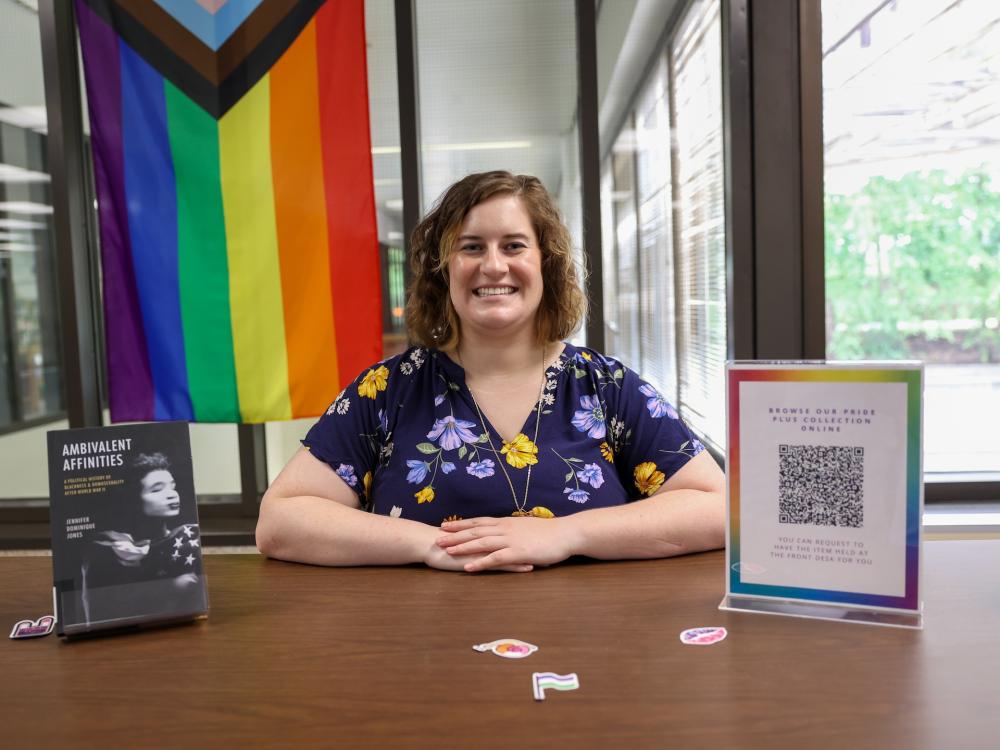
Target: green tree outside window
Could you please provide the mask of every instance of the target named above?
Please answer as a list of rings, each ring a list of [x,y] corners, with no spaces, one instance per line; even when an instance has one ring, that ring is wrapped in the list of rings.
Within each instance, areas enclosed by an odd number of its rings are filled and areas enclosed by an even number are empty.
[[[941,363],[1000,363],[1000,184],[985,171],[970,171],[958,176],[939,170],[910,173],[897,180],[876,176],[854,195],[826,195],[826,272],[828,356],[835,359],[912,358]]]

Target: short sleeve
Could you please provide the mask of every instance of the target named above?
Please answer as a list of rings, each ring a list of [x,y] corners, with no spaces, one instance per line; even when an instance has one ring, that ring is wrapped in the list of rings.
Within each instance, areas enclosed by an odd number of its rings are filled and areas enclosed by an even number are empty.
[[[633,371],[612,360],[606,360],[609,365],[607,372],[613,385],[604,388],[609,439],[617,472],[631,499],[654,495],[666,481],[705,448],[679,416],[676,409],[650,384]]]
[[[363,372],[337,396],[326,412],[308,432],[302,443],[317,459],[329,465],[344,482],[360,496],[363,508],[368,506],[368,491],[386,442],[385,417],[388,385],[393,374],[385,361],[381,362]]]

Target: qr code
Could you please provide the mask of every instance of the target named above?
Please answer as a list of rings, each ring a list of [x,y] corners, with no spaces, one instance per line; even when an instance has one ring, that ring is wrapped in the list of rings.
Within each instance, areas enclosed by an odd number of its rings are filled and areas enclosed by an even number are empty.
[[[861,447],[792,445],[779,445],[779,523],[861,528],[863,524],[863,497],[864,451]]]

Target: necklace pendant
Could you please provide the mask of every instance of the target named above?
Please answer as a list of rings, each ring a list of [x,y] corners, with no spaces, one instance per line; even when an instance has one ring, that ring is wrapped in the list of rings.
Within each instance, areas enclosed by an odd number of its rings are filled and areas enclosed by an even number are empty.
[[[513,483],[503,461],[499,461],[503,474],[507,481],[515,507],[512,517],[529,517],[554,518],[552,512],[541,506],[534,507],[530,511],[526,510],[531,476],[531,464],[539,462],[535,456],[538,452],[537,445],[543,402],[544,390],[547,383],[545,363],[546,359],[546,346],[542,346],[542,377],[535,415],[535,432],[533,441],[521,432],[510,442],[504,441],[500,452],[497,451],[474,393],[467,387],[484,433],[483,437],[488,441],[490,448],[498,460],[501,453],[506,454],[508,462],[516,468],[528,467],[523,502],[519,504]],[[527,443],[531,446],[531,452],[525,451],[522,444]],[[457,351],[459,365],[461,365],[461,356]],[[527,459],[522,456],[522,452],[527,453]],[[517,457],[518,463],[510,459]]]

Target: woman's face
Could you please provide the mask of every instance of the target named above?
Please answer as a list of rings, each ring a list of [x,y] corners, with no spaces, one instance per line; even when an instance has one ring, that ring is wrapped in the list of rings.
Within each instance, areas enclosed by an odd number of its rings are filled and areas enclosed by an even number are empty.
[[[170,471],[165,469],[152,470],[142,478],[141,483],[142,487],[141,491],[142,505],[144,514],[151,517],[171,517],[179,514],[180,506],[180,499],[175,487],[175,481]]]
[[[511,195],[498,195],[473,207],[466,216],[460,229],[455,250],[448,264],[449,290],[452,303],[461,322],[463,333],[475,330],[481,333],[511,333],[533,325],[542,297],[541,253],[530,216],[519,198]]]

